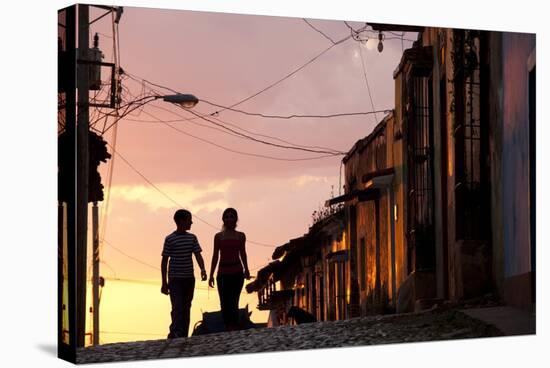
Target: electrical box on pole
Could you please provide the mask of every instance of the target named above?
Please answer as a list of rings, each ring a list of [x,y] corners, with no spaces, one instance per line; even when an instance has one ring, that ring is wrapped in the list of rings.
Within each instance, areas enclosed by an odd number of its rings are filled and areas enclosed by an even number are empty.
[[[104,56],[99,47],[99,37],[97,32],[94,37],[94,47],[88,50],[87,60],[90,61],[89,70],[89,90],[101,90],[101,63]]]

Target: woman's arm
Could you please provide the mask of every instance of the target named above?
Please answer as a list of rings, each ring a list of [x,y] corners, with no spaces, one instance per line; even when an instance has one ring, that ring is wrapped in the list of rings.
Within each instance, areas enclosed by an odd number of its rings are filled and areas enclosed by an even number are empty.
[[[213,254],[210,271],[209,284],[210,287],[214,287],[214,277],[213,277],[218,260],[219,256],[219,233],[215,235],[214,242],[214,247]]]
[[[244,270],[244,275],[247,280],[250,279],[250,273],[248,267],[247,261],[247,257],[245,245],[246,241],[246,236],[244,233],[240,233],[242,234],[242,241],[240,251],[240,257],[243,264]]]

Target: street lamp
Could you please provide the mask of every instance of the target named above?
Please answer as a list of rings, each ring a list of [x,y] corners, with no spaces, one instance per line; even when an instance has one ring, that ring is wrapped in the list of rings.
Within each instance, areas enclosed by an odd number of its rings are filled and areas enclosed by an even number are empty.
[[[108,127],[102,131],[102,135],[127,115],[133,111],[150,102],[160,99],[164,101],[180,105],[184,108],[189,109],[193,108],[199,101],[197,97],[191,94],[185,94],[177,93],[173,95],[152,95],[137,99],[137,100],[130,102],[124,106],[137,105],[132,108],[127,110],[124,114],[120,116],[112,123]]]
[[[198,98],[191,94],[182,94],[178,93],[174,95],[171,95],[159,96],[160,99],[161,97],[164,101],[173,103],[178,104],[185,108],[192,108],[199,102]]]
[[[377,47],[379,52],[381,53],[383,50],[383,40],[385,40],[385,36],[380,30],[378,37],[379,40],[378,47]]]

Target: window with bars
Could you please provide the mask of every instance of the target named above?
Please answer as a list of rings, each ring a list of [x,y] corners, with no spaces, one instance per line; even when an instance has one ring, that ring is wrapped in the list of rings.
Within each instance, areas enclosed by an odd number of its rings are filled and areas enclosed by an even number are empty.
[[[467,30],[455,32],[454,40],[454,64],[455,68],[454,87],[455,111],[454,137],[455,153],[455,192],[456,214],[456,239],[471,240],[484,239],[484,225],[486,218],[483,194],[484,184],[484,153],[487,149],[485,136],[487,127],[483,126],[482,80],[484,76],[481,71],[480,60],[481,39],[479,31]]]
[[[433,120],[432,79],[431,74],[425,71],[421,72],[413,70],[407,77],[405,86],[404,115],[406,119],[407,140],[408,190],[408,219],[407,223],[408,231],[408,242],[409,248],[408,267],[410,271],[417,269],[431,269],[435,267],[434,222],[433,181]]]

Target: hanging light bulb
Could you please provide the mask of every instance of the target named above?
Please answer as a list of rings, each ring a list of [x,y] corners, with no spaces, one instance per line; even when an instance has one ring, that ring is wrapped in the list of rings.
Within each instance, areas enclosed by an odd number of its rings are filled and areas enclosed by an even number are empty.
[[[379,41],[378,46],[378,51],[381,53],[383,50],[383,41],[385,37],[383,33],[380,30],[378,37]]]

